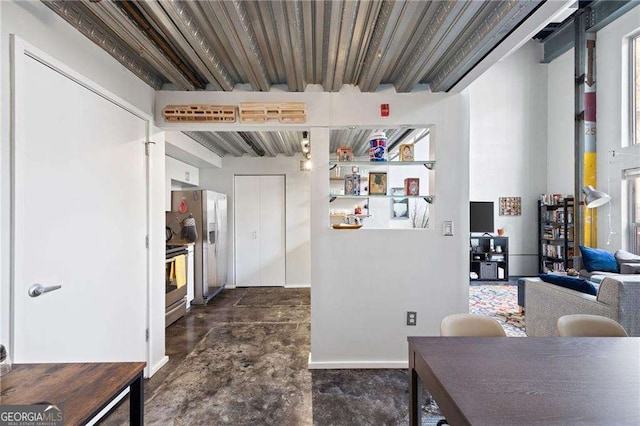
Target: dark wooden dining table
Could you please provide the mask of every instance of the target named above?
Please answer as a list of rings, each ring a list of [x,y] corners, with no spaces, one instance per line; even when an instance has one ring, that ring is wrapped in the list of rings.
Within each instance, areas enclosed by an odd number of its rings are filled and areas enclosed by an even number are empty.
[[[640,338],[582,338],[554,337],[546,338],[486,337],[482,338],[462,337],[409,337],[409,392],[410,426],[421,426],[421,383],[435,399],[448,423],[453,426],[462,425],[640,425]]]
[[[50,404],[62,406],[65,425],[78,425],[85,424],[99,413],[125,389],[130,388],[130,425],[142,425],[144,420],[144,391],[143,371],[146,362],[114,362],[112,363],[70,363],[16,364],[9,373],[0,378],[0,405],[15,405]]]

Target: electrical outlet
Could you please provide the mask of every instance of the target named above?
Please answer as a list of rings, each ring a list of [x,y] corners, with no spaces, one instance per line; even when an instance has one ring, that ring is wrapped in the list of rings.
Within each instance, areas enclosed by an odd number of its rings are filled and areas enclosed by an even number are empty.
[[[417,322],[417,313],[413,311],[407,311],[406,321],[406,325],[411,326],[416,326]]]

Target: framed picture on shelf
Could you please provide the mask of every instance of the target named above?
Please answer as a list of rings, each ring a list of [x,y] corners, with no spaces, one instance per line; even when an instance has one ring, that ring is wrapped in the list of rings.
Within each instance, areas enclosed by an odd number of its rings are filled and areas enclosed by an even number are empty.
[[[415,196],[419,195],[420,191],[419,184],[419,178],[406,178],[404,181],[404,187],[405,195]]]
[[[337,150],[337,161],[340,162],[349,162],[353,161],[353,152],[351,148],[349,147],[339,147]]]
[[[414,161],[414,144],[401,144],[399,149],[400,155],[400,161]]]
[[[499,197],[499,216],[521,216],[521,197]]]
[[[409,219],[409,198],[391,198],[391,219]]]
[[[387,172],[369,172],[369,195],[386,195],[387,191]]]
[[[344,180],[345,178],[344,185],[344,195],[360,195],[360,185],[361,179],[359,174],[348,174],[350,175],[345,175]]]

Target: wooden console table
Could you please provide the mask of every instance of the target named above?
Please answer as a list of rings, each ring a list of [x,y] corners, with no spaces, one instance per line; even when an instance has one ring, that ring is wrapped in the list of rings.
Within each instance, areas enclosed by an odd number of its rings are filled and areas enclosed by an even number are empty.
[[[409,390],[410,426],[421,425],[420,392],[419,385],[420,379],[436,401],[450,425],[574,425],[593,424],[640,425],[640,338],[579,338],[557,337],[544,338],[488,337],[483,338],[461,337],[409,337]]]
[[[0,404],[16,405],[29,404],[46,404],[63,405],[64,425],[76,425],[85,424],[101,411],[123,391],[130,386],[130,425],[142,425],[144,412],[143,373],[146,362],[123,362],[119,363],[14,364],[11,372],[0,378]]]

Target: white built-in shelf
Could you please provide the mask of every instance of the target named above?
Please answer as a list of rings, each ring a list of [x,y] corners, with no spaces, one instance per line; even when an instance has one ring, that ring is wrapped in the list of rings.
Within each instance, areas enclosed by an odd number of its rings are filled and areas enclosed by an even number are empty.
[[[421,165],[425,167],[430,170],[434,170],[436,162],[434,161],[352,161],[348,162],[336,161],[330,161],[330,170],[338,166],[342,167],[359,166],[377,167],[396,166],[417,166]]]
[[[435,200],[435,196],[429,195],[367,195],[338,195],[330,194],[330,203],[336,199],[364,199],[387,198],[423,198],[426,202],[431,204]]]

